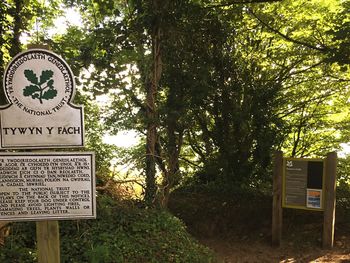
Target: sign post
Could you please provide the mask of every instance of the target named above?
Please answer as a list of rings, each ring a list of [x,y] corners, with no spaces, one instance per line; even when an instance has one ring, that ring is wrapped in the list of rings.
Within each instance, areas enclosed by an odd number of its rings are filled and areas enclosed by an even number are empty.
[[[95,164],[94,153],[88,152],[40,152],[33,153],[0,153],[0,220],[16,221],[33,220],[37,221],[37,235],[38,257],[39,263],[60,263],[59,235],[59,225],[57,220],[66,219],[87,219],[96,217],[95,186]],[[5,94],[9,104],[0,108],[0,149],[47,149],[84,147],[84,129],[83,108],[73,104],[75,85],[73,73],[67,63],[60,57],[54,53],[45,49],[35,48],[17,54],[5,69],[3,81]]]
[[[336,179],[337,155],[335,152],[327,153],[326,164],[326,171],[327,175],[325,183],[325,190],[327,194],[325,199],[324,208],[324,214],[323,235],[322,244],[324,249],[330,249],[333,247],[334,239],[335,212],[335,201]]]
[[[273,180],[273,197],[272,220],[272,245],[279,247],[281,242],[282,232],[282,209],[281,205],[282,201],[282,185],[283,163],[283,152],[277,150],[274,157]]]
[[[323,211],[324,224],[323,225],[323,249],[329,249],[333,247],[334,237],[335,211],[336,168],[337,164],[337,154],[334,152],[327,154],[326,160],[320,159],[294,158],[283,158],[283,152],[276,152],[274,161],[273,180],[272,237],[272,246],[279,246],[281,241],[282,225],[282,208],[292,208],[317,211]]]
[[[37,250],[38,248],[38,263],[60,263],[60,251],[59,228],[59,224],[56,220],[54,221],[40,221],[36,222]]]

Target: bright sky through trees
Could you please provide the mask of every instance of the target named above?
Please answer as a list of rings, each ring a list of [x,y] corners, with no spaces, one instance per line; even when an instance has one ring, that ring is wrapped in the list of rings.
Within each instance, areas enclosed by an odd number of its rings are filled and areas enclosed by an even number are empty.
[[[79,12],[76,8],[64,8],[64,14],[54,20],[54,27],[50,28],[47,32],[50,37],[56,34],[60,34],[61,35],[66,33],[68,26],[75,26],[80,27],[82,24],[81,16]],[[116,135],[105,134],[103,138],[104,143],[116,145],[118,147],[125,147],[127,148],[136,145],[139,141],[139,137],[135,131],[121,131]],[[97,97],[97,103],[102,106],[110,102],[107,95],[102,95]],[[27,44],[30,38],[27,34],[22,34],[21,41],[23,44]],[[35,35],[37,30],[40,30],[40,23],[38,20],[38,25],[34,31],[30,34]]]

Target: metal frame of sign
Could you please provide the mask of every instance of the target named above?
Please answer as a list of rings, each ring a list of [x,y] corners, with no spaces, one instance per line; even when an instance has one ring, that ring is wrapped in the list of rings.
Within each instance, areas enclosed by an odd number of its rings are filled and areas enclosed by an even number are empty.
[[[306,210],[319,211],[323,211],[325,195],[324,191],[325,187],[325,182],[326,170],[325,163],[324,159],[316,158],[283,158],[283,164],[282,185],[282,207],[287,208],[301,209]],[[286,204],[285,200],[286,198],[286,167],[287,161],[304,161],[308,162],[311,161],[315,161],[322,162],[323,164],[323,174],[321,200],[321,208],[317,208],[307,207],[307,201],[306,201],[304,206],[294,205],[290,205]],[[307,196],[307,189],[309,188],[306,188],[305,197]]]
[[[90,158],[91,165],[90,170],[91,176],[89,185],[91,206],[87,210],[92,212],[88,214],[78,214],[70,213],[72,214],[54,215],[44,215],[40,214],[27,216],[22,216],[18,215],[14,216],[0,216],[0,221],[30,221],[53,220],[64,220],[87,219],[96,219],[96,209],[95,176],[95,156],[94,152],[38,152],[12,153],[2,152],[0,155],[0,159],[3,157],[23,157],[23,159],[33,157],[69,157],[73,158],[82,157],[86,157]],[[26,187],[31,187],[30,185]],[[32,187],[37,187],[36,185]],[[78,184],[78,182],[75,183]]]

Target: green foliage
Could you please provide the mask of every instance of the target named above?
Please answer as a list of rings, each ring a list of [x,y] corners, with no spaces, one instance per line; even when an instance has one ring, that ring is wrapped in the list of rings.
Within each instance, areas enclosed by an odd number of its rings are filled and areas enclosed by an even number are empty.
[[[346,190],[350,192],[350,157],[349,155],[344,158],[338,158],[337,175],[337,186],[340,189]],[[350,206],[350,200],[348,200],[349,204]]]
[[[342,70],[346,71],[347,67],[350,63],[348,46],[350,42],[349,26],[350,28],[349,17],[350,1],[346,0],[347,1],[340,1],[340,9],[338,13],[334,18],[335,22],[333,27],[330,27],[328,33],[331,37],[332,41],[330,45],[331,48],[330,51],[329,61],[338,63],[343,66]]]
[[[339,158],[338,160],[337,173],[337,182],[336,197],[337,217],[337,221],[340,222],[349,222],[350,218],[350,179],[349,175],[350,167],[349,157],[345,158]]]
[[[347,107],[348,90],[345,86],[347,75],[343,67],[330,63],[329,59],[337,48],[333,40],[338,37],[337,43],[346,43],[345,33],[339,29],[346,24],[346,3],[335,1],[295,1],[287,0],[270,4],[213,6],[203,1],[171,1],[155,14],[151,2],[131,1],[126,5],[121,2],[97,1],[92,4],[84,1],[66,1],[82,10],[83,28],[71,27],[65,36],[55,36],[50,43],[71,61],[76,75],[80,74],[84,90],[96,95],[108,94],[113,98],[104,116],[106,127],[113,133],[126,129],[135,129],[143,135],[148,124],[154,121],[158,127],[158,167],[164,176],[174,174],[172,182],[164,180],[163,185],[176,185],[184,169],[188,173],[209,174],[219,180],[226,179],[246,187],[263,185],[271,180],[271,154],[273,149],[283,149],[286,155],[299,157],[322,156],[325,152],[338,149],[341,142],[347,141],[349,137],[345,129],[348,117],[342,113]],[[157,120],[146,119],[147,104],[144,100],[152,66],[152,25],[159,23],[161,30],[162,77],[157,90]],[[144,155],[135,153],[133,158],[140,158],[134,163],[143,163]],[[330,28],[338,28],[331,33]],[[84,70],[92,74],[84,74]]]
[[[45,30],[52,22],[55,17],[60,14],[61,10],[59,7],[61,0],[49,0],[47,5],[41,0],[5,0],[0,2],[0,76],[2,77],[4,68],[11,58],[18,54],[23,49],[23,43],[21,43],[21,36],[29,36],[33,38],[32,41],[38,43],[39,35],[43,35]],[[4,95],[1,81],[0,86],[0,105],[6,104],[6,99]],[[46,95],[47,99],[52,97],[53,93],[50,92]],[[37,95],[34,96],[38,99]]]
[[[7,238],[6,245],[0,249],[0,262],[8,262],[9,258],[11,258],[11,261],[17,263],[31,263],[37,261],[36,251],[34,250],[35,242],[34,238],[36,234],[36,228],[35,222],[28,222],[24,223],[10,223],[11,230],[11,234]]]
[[[156,152],[158,168],[163,177],[162,187],[176,187],[184,174],[194,174],[220,181],[227,180],[245,187],[266,185],[271,179],[271,154],[274,149],[282,149],[287,156],[302,157],[323,156],[326,152],[339,149],[340,143],[349,141],[348,86],[349,73],[346,60],[348,37],[349,18],[348,11],[350,1],[277,1],[273,3],[215,5],[220,1],[164,1],[157,7],[157,1],[80,1],[71,0],[63,2],[80,10],[83,22],[82,27],[70,26],[66,34],[40,38],[68,60],[84,93],[89,97],[83,104],[88,105],[99,95],[108,95],[113,101],[102,110],[95,106],[86,108],[94,116],[90,119],[87,114],[87,136],[89,148],[95,148],[109,161],[115,150],[102,144],[100,136],[107,130],[111,133],[131,129],[145,135],[148,124],[155,123],[158,132]],[[154,75],[150,74],[154,64],[154,30],[155,25],[161,27],[159,55],[162,61],[162,74],[155,98],[157,113],[153,118],[147,117],[147,90]],[[144,168],[145,155],[140,147],[131,150],[130,158],[136,159],[137,168]],[[31,87],[25,92],[38,99],[40,94]],[[43,98],[52,98],[55,94],[50,90],[42,94]],[[102,158],[98,158],[106,169],[109,163]],[[4,17],[4,23],[10,21]]]
[[[121,263],[126,262],[130,263],[149,262],[159,263],[168,262],[198,263],[213,262],[213,257],[210,251],[197,243],[186,232],[184,225],[176,218],[164,211],[144,209],[117,204],[107,196],[99,196],[98,201],[97,219],[80,221],[61,221],[60,225],[62,262],[72,262]],[[12,233],[6,240],[5,246],[0,249],[0,262],[6,262],[10,257],[12,262],[36,262],[35,256],[34,223],[14,223],[12,227]]]
[[[108,144],[103,142],[103,136],[105,133],[106,128],[104,124],[100,121],[101,115],[101,110],[93,99],[87,94],[83,94],[78,91],[75,95],[74,103],[78,105],[84,105],[85,134],[86,149],[90,150],[95,152],[96,170],[97,176],[105,177],[109,177],[110,171],[111,161],[115,156],[116,146]]]
[[[230,239],[235,237],[241,241],[251,238],[255,242],[261,233],[269,235],[271,223],[271,208],[272,202],[271,191],[263,193],[262,189],[243,189],[238,185],[223,183],[212,182],[205,184],[196,184],[185,185],[173,191],[170,198],[169,209],[183,220],[195,236],[208,238],[218,236]]]

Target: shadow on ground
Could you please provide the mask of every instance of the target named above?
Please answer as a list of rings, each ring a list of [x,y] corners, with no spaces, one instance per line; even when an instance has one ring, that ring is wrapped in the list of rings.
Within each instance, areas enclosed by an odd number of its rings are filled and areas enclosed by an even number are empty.
[[[350,222],[347,218],[347,214],[338,209],[335,230],[335,241],[333,250],[321,250],[322,236],[323,212],[318,212],[289,209],[283,209],[283,234],[281,246],[277,248],[271,247],[271,214],[272,200],[270,196],[255,193],[233,194],[224,193],[215,195],[202,192],[178,191],[173,194],[170,200],[169,207],[173,214],[183,220],[188,227],[188,231],[204,244],[214,250],[218,256],[220,262],[230,263],[250,262],[350,262]]]

